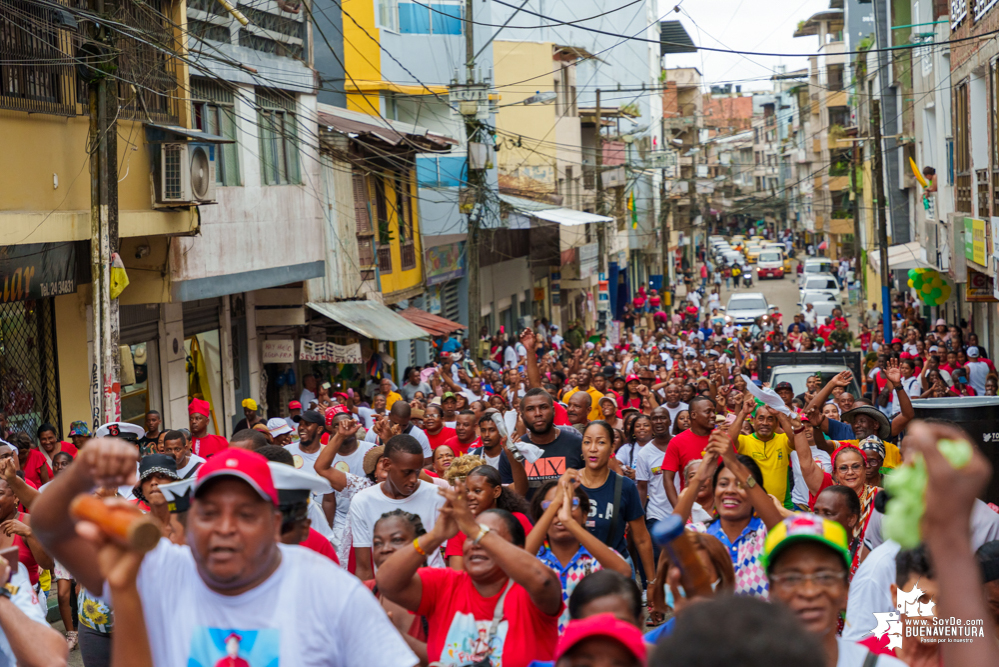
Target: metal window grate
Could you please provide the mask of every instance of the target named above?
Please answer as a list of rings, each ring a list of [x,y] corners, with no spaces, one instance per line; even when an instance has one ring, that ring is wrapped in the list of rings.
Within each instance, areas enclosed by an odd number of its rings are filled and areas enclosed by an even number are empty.
[[[976,176],[977,194],[978,200],[977,205],[978,217],[985,219],[990,218],[989,195],[990,185],[989,178],[989,174],[987,169],[976,170]]]
[[[189,35],[193,37],[227,43],[231,42],[231,34],[228,27],[192,18],[188,18],[187,23]]]
[[[37,113],[71,116],[76,114],[76,79],[73,65],[72,40],[68,33],[56,26],[56,18],[61,12],[52,6],[24,0],[3,0],[0,11],[0,108]]]
[[[259,10],[244,4],[240,4],[239,8],[253,26],[288,37],[303,40],[305,32],[305,25],[304,20],[296,20]]]
[[[61,433],[61,422],[54,317],[54,303],[52,299],[0,304],[0,393],[0,408],[5,414],[12,430],[25,433],[34,438],[38,426],[44,423],[53,423]],[[78,415],[86,420],[88,415]]]
[[[409,243],[401,246],[401,270],[410,270],[416,268],[416,258],[415,243]]]
[[[182,188],[182,166],[183,150],[184,146],[180,144],[163,144],[164,157],[163,196],[165,200],[177,200],[181,199],[183,195]]]
[[[392,265],[391,247],[388,245],[378,246],[377,252],[378,262],[378,268],[381,274],[391,274],[393,270]]]
[[[300,44],[288,44],[256,35],[245,29],[239,30],[239,45],[259,51],[280,56],[302,59],[303,55],[303,46]]]
[[[134,28],[142,35],[142,40],[127,38],[119,39],[115,45],[120,51],[117,76],[121,79],[118,86],[122,117],[164,123],[174,123],[178,122],[179,94],[176,69],[181,61],[170,56],[176,45],[171,19],[169,18],[170,4],[165,0],[146,0],[140,3],[129,0],[117,0],[115,9],[111,13],[111,18]]]

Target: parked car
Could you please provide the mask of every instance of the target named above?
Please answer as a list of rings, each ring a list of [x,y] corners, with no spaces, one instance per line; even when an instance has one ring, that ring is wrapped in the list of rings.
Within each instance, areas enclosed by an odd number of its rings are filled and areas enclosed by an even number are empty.
[[[778,307],[769,305],[764,294],[757,292],[744,292],[731,295],[726,310],[727,316],[731,317],[735,324],[749,326],[759,317],[766,315]]]
[[[745,253],[746,259],[748,263],[753,264],[757,262],[760,253],[762,249],[760,245],[751,243],[746,246]]]
[[[808,274],[803,280],[800,289],[800,293],[820,291],[829,293],[834,298],[838,298],[840,293],[839,285],[835,277],[830,274]]]
[[[804,282],[805,277],[812,275],[825,273],[831,275],[833,272],[833,265],[830,259],[824,258],[809,258],[804,261],[803,271],[799,278],[800,283]]]

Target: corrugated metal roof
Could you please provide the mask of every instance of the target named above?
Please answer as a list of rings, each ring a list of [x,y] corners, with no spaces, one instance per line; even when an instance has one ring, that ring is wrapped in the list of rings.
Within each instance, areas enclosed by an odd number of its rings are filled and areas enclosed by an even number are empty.
[[[498,199],[516,209],[527,212],[554,209],[560,207],[557,205],[523,198],[501,193],[498,193]]]
[[[427,332],[389,308],[374,301],[362,300],[358,301],[324,302],[311,302],[307,304],[314,311],[368,338],[386,341],[397,341],[427,338]]]
[[[456,140],[446,136],[440,135],[418,125],[399,122],[327,105],[320,105],[317,115],[319,124],[332,128],[340,132],[358,134],[370,134],[392,145],[396,145],[404,141],[404,137],[419,138],[442,147],[458,144]]]
[[[446,335],[459,330],[468,328],[464,325],[430,313],[414,307],[409,307],[399,312],[399,315],[433,335]]]
[[[541,211],[536,211],[532,213],[534,217],[567,226],[573,226],[598,222],[612,222],[615,218],[564,208],[558,208]]]
[[[689,53],[696,52],[697,48],[690,36],[679,20],[672,21],[660,21],[660,33],[661,55],[681,53]]]

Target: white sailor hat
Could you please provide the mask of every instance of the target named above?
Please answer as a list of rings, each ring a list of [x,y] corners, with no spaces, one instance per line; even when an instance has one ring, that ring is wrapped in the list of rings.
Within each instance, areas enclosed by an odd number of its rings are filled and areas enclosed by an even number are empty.
[[[124,439],[137,441],[145,435],[145,430],[140,426],[127,422],[112,422],[101,425],[95,432],[95,437],[116,437]]]
[[[272,461],[268,463],[277,493],[280,505],[297,503],[306,501],[311,494],[324,493],[329,491],[329,482],[315,474],[297,469],[290,465]]]
[[[190,477],[179,481],[157,487],[163,494],[168,504],[168,508],[171,513],[182,513],[188,511],[193,488],[196,478],[195,474]]]

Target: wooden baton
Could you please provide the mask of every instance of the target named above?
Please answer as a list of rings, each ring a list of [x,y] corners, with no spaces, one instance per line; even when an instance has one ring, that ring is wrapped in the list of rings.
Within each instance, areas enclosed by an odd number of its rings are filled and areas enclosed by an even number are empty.
[[[162,534],[160,527],[151,516],[144,514],[136,506],[119,504],[109,504],[94,496],[85,494],[77,496],[70,504],[70,513],[75,519],[89,521],[95,524],[109,536],[123,545],[141,552],[151,551],[157,545]]]

